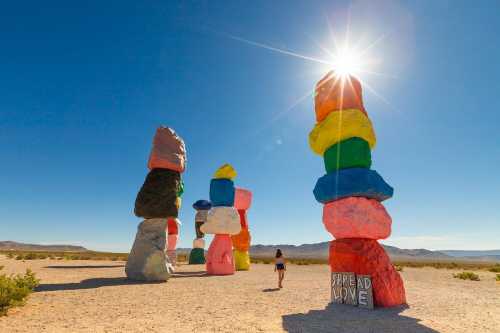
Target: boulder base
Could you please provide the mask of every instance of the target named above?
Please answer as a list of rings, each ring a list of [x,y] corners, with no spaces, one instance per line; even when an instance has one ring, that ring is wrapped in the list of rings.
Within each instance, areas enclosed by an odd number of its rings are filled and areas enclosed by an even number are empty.
[[[323,208],[323,222],[325,227],[336,239],[347,238],[357,238],[384,239],[390,236],[392,220],[382,204],[376,200],[359,197],[349,197],[325,204]]]
[[[128,278],[133,280],[150,281],[166,281],[170,277],[171,269],[170,261],[166,255],[166,229],[167,219],[148,219],[139,224],[137,234],[126,265],[125,271]]]
[[[206,259],[206,270],[209,275],[231,275],[235,273],[235,265],[233,256],[232,251],[232,244],[230,236],[227,234],[216,234],[213,239],[208,251]]]
[[[389,307],[401,305],[406,303],[405,291],[402,279],[398,273],[394,268],[388,256],[381,245],[375,240],[355,238],[333,240],[330,244],[329,261],[332,272],[353,272],[359,275],[370,275],[372,280],[374,304],[380,307]]]
[[[206,261],[205,260],[204,249],[202,248],[193,248],[190,253],[189,260],[189,264],[205,264]]]
[[[234,250],[233,252],[235,263],[235,269],[238,271],[245,271],[250,269],[250,258],[249,253],[248,251],[244,251]]]

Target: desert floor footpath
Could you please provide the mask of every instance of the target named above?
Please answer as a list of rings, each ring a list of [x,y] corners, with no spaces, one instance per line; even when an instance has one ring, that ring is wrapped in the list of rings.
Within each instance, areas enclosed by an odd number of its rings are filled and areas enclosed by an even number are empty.
[[[180,265],[177,274],[166,283],[135,283],[125,280],[124,261],[80,261],[46,260],[18,261],[0,256],[0,263],[6,273],[21,273],[30,267],[42,281],[38,291],[31,295],[25,307],[11,309],[8,316],[0,318],[0,332],[229,332],[442,332],[500,332],[500,283],[495,282],[493,273],[479,271],[480,282],[458,280],[451,277],[457,270],[426,268],[405,268],[402,274],[406,288],[409,307],[369,311],[343,305],[329,306],[329,267],[325,265],[288,266],[283,290],[276,290],[277,278],[272,265],[254,264],[249,272],[238,272],[232,276],[206,276],[202,265]]]

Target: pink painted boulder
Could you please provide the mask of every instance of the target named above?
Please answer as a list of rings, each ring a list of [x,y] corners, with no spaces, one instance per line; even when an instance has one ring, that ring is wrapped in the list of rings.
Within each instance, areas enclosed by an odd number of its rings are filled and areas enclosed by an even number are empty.
[[[208,251],[206,258],[206,270],[209,275],[231,275],[235,273],[235,265],[232,250],[232,244],[231,237],[227,234],[216,234],[213,239]]]
[[[178,241],[178,234],[174,234],[172,235],[168,235],[167,251],[172,251],[176,250],[176,246]]]
[[[374,304],[380,307],[389,307],[398,306],[406,303],[405,289],[401,278],[399,274],[395,269],[384,249],[376,240],[356,238],[342,239],[335,240],[330,243],[329,260],[332,272],[354,272],[355,274],[370,275],[372,280]]]
[[[379,201],[362,197],[349,197],[338,200],[325,204],[323,210],[323,221],[325,228],[337,239],[352,238],[384,239],[390,236],[392,220],[384,207]]]
[[[245,189],[240,188],[236,188],[235,191],[234,207],[238,210],[248,210],[250,207],[252,199],[252,192],[249,191]]]

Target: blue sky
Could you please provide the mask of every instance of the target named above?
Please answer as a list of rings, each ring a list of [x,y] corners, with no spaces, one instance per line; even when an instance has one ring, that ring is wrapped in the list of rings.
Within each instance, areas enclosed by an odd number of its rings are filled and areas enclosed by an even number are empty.
[[[0,239],[42,243],[74,243],[101,250],[129,251],[139,220],[132,214],[135,197],[147,172],[146,164],[155,128],[161,124],[171,126],[184,138],[188,153],[188,167],[183,176],[186,188],[180,218],[183,223],[180,246],[189,247],[195,235],[193,201],[208,197],[209,180],[218,166],[228,161],[238,170],[237,185],[254,191],[254,203],[248,214],[253,243],[312,243],[332,239],[321,223],[322,206],[313,199],[312,190],[317,178],[324,174],[322,159],[309,151],[307,137],[315,122],[312,97],[308,95],[326,70],[321,64],[246,43],[243,39],[310,56],[325,58],[319,44],[333,48],[332,35],[339,39],[350,26],[350,40],[365,45],[382,38],[367,53],[376,60],[376,71],[384,75],[367,74],[362,77],[377,94],[364,90],[365,105],[375,127],[379,144],[373,152],[373,166],[395,189],[394,197],[384,203],[393,218],[393,234],[385,243],[407,248],[456,249],[500,249],[500,179],[497,168],[500,163],[500,98],[499,2],[435,1],[402,2],[284,1],[178,2],[141,2],[131,1],[70,3],[5,3],[0,14],[0,217]]]

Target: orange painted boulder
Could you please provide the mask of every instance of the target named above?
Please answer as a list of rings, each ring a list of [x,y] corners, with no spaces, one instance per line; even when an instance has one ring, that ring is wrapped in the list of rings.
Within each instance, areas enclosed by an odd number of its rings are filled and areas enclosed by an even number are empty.
[[[234,207],[238,210],[247,210],[250,208],[252,197],[252,192],[249,191],[245,189],[240,188],[236,188],[235,191]]]
[[[240,233],[236,235],[231,236],[233,247],[235,249],[241,251],[248,251],[250,247],[251,236],[247,228],[243,229],[242,229]]]
[[[354,76],[339,77],[332,71],[330,71],[317,83],[315,91],[315,110],[317,122],[321,122],[327,117],[329,113],[340,110],[351,109],[357,109],[366,114],[362,98],[362,90],[360,82]]]
[[[235,273],[235,265],[232,250],[232,244],[231,237],[227,234],[216,234],[213,239],[208,251],[206,258],[206,269],[208,274],[213,275],[231,275]]]
[[[325,227],[336,239],[347,238],[355,238],[384,239],[390,236],[392,220],[382,204],[376,200],[362,197],[348,197],[343,199],[338,200],[325,204],[323,208],[323,222]]]
[[[369,239],[354,238],[333,240],[330,244],[329,261],[332,272],[353,272],[357,274],[370,275],[372,280],[374,304],[380,307],[391,307],[401,305],[406,303],[405,291],[402,279],[398,273],[394,268],[388,256],[381,245],[377,241]]]
[[[170,169],[182,173],[185,168],[186,153],[184,141],[176,133],[173,129],[161,126],[157,130],[153,140],[153,144],[148,163],[148,168],[153,169],[157,168],[164,169]]]

